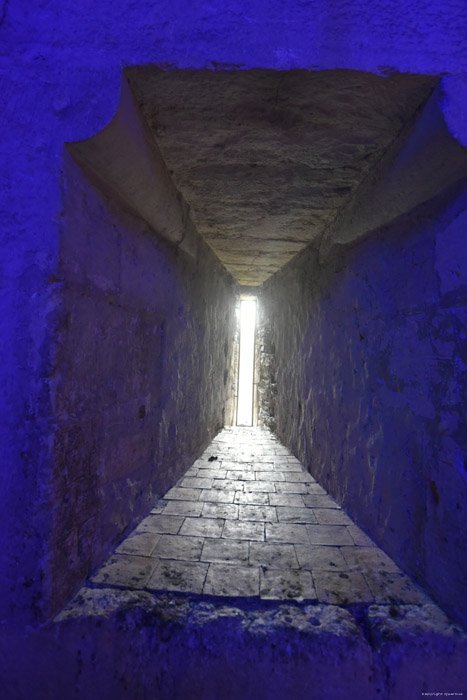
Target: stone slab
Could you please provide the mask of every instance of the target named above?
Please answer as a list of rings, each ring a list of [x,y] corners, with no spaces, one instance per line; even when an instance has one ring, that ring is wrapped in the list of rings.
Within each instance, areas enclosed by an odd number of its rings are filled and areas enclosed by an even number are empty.
[[[98,585],[113,586],[121,588],[144,588],[148,581],[156,565],[156,560],[149,557],[138,556],[134,555],[116,554],[111,557],[106,563],[92,578],[92,583]]]
[[[273,522],[277,522],[277,517],[276,510],[273,506],[251,505],[239,505],[239,520],[258,521]]]
[[[212,537],[216,538],[221,536],[224,526],[224,520],[212,518],[201,517],[199,518],[186,518],[180,530],[180,534],[197,537]]]
[[[309,541],[306,525],[282,523],[272,524],[266,523],[266,540],[271,542],[298,543],[307,544]]]
[[[245,492],[236,492],[235,497],[235,503],[242,505],[263,505],[267,506],[270,502],[270,495],[266,492],[260,492],[256,491],[245,490]]]
[[[176,515],[167,515],[163,514],[150,515],[142,521],[136,530],[139,533],[146,533],[173,534],[177,534],[183,522],[184,517]]]
[[[287,544],[251,542],[249,560],[251,565],[283,570],[292,569],[298,569],[299,566],[293,545]]]
[[[259,568],[254,567],[234,566],[229,566],[218,564],[210,564],[204,587],[204,593],[208,595],[218,596],[247,597],[257,597],[259,594]]]
[[[262,522],[236,521],[226,520],[222,536],[225,538],[234,539],[240,539],[252,541],[264,541],[264,532],[265,524]]]
[[[352,545],[353,541],[346,527],[337,525],[308,525],[307,528],[310,542],[313,544],[324,545],[333,545],[337,546],[348,545]]]
[[[318,570],[313,570],[313,578],[315,585],[318,599],[320,602],[335,605],[350,605],[358,603],[367,603],[369,604],[374,602],[374,596],[367,584],[366,580],[361,573],[352,572],[333,572]]]
[[[225,539],[205,539],[201,555],[201,560],[206,562],[215,563],[248,564],[250,544],[248,541],[242,540],[237,541]]]
[[[127,538],[119,545],[115,551],[119,554],[131,554],[143,556],[150,556],[161,536],[160,534],[156,534],[149,532],[144,532],[142,533],[137,533]]]
[[[146,585],[149,590],[162,591],[174,591],[188,593],[202,593],[208,567],[206,563],[179,561],[158,560],[152,575]]]
[[[168,502],[163,511],[163,515],[176,515],[196,517],[200,515],[203,509],[203,503],[199,501],[189,501],[176,500]]]
[[[151,556],[158,558],[165,559],[189,561],[199,561],[204,541],[204,538],[176,535],[162,535]]]
[[[307,601],[316,600],[317,597],[312,578],[310,572],[306,571],[282,570],[269,569],[267,570],[261,570],[260,589],[260,595],[262,599],[269,600],[287,600],[293,599],[299,601]]]

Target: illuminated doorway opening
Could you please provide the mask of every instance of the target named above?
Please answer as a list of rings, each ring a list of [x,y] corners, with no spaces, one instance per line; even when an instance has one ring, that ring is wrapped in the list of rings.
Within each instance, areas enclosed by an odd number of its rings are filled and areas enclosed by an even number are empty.
[[[240,326],[239,349],[239,362],[237,396],[237,411],[236,422],[237,426],[252,426],[254,413],[253,407],[254,403],[255,348],[256,312],[257,302],[255,298],[242,298],[240,302]]]

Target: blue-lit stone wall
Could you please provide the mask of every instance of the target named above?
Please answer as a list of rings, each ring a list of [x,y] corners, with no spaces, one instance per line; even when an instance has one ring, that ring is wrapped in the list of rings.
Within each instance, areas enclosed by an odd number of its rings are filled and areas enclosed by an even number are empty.
[[[465,622],[467,613],[464,587],[467,576],[465,545],[467,489],[467,286],[466,215],[467,193],[464,183],[374,234],[369,239],[320,266],[316,250],[307,249],[265,284],[262,299],[264,311],[270,322],[277,394],[272,401],[276,432],[351,515],[401,567],[423,584],[446,610],[457,619]]]
[[[53,474],[50,489],[51,531],[44,594],[50,612],[57,611],[107,555],[150,509],[154,499],[162,496],[183,474],[224,424],[224,407],[229,390],[228,377],[235,324],[235,283],[201,237],[197,242],[197,259],[157,238],[147,224],[125,209],[114,195],[96,189],[70,157],[65,158],[64,207],[60,238],[60,309],[56,326],[53,371],[49,381],[54,413]]]
[[[54,523],[49,509],[53,478],[55,416],[50,387],[53,371],[57,321],[60,315],[59,235],[62,215],[63,144],[93,136],[109,122],[117,108],[122,67],[151,63],[161,66],[222,69],[251,67],[324,69],[349,68],[384,73],[396,70],[443,76],[445,114],[451,131],[462,143],[467,143],[465,70],[467,65],[466,10],[464,0],[451,0],[441,3],[382,0],[378,3],[333,1],[178,2],[126,1],[102,2],[59,0],[33,2],[4,0],[0,10],[0,68],[2,79],[2,184],[0,195],[2,235],[0,317],[2,410],[0,479],[2,498],[0,513],[0,604],[2,616],[24,616],[30,620],[41,615],[43,586],[50,569],[49,544]]]

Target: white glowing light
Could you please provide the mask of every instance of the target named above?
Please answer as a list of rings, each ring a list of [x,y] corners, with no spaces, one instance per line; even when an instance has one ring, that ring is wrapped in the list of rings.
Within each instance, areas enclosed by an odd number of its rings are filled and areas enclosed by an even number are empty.
[[[253,422],[253,400],[254,366],[255,330],[256,314],[256,300],[252,299],[241,299],[240,318],[240,337],[239,360],[238,399],[237,400],[237,425],[251,426]]]

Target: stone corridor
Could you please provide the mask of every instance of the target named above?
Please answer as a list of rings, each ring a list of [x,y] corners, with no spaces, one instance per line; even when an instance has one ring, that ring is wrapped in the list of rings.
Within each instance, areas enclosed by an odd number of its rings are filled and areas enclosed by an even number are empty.
[[[61,659],[54,672],[52,697],[68,697],[69,679],[75,677],[73,697],[97,700],[101,698],[151,700],[270,700],[281,697],[296,700],[343,700],[350,695],[365,700],[404,700],[420,696],[420,689],[462,692],[467,638],[460,628],[364,534],[276,437],[266,429],[224,428],[175,486],[156,502],[150,513],[48,626],[48,634],[40,640],[42,656]],[[441,688],[439,667],[447,670]],[[47,688],[39,700],[49,700]]]
[[[269,430],[257,428],[225,428],[212,442],[202,455],[124,542],[92,579],[92,585],[99,586],[233,597],[245,597],[278,600],[311,601],[336,605],[369,604],[419,604],[429,602],[428,598],[353,522],[289,451]]]
[[[0,488],[0,700],[398,700],[467,695],[467,3],[318,0],[207,2],[42,0],[30,3],[3,0],[0,18],[3,89],[2,238],[0,316],[2,410]],[[232,428],[252,421],[241,416],[242,301],[257,300],[252,387],[256,428]]]

